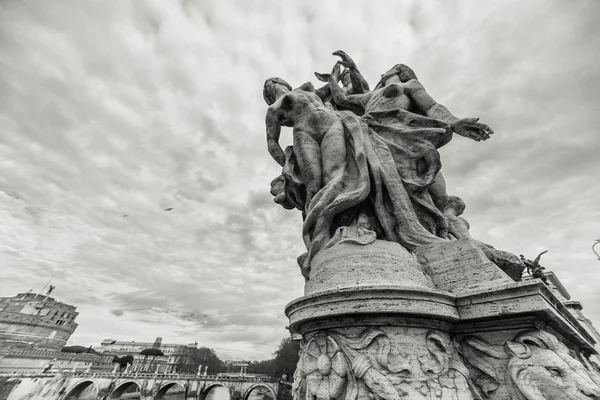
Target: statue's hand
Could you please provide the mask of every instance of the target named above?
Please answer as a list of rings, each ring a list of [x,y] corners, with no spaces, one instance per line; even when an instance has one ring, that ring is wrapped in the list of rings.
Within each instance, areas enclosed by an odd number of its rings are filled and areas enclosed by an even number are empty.
[[[483,141],[490,138],[490,135],[493,134],[493,130],[488,126],[482,123],[477,122],[480,118],[465,118],[457,121],[452,124],[452,128],[456,134],[472,139],[476,141]]]
[[[344,51],[340,50],[333,52],[332,54],[340,57],[341,59],[340,63],[345,67],[351,69],[357,69],[357,67],[355,63],[350,56],[347,55]]]
[[[330,74],[322,73],[315,72],[315,75],[319,81],[323,82],[328,83],[331,76]]]
[[[315,77],[316,75],[317,79],[323,82],[328,83],[330,79],[333,79],[336,83],[339,82],[341,75],[341,71],[340,67],[339,62],[334,65],[331,74],[321,73],[315,72]]]

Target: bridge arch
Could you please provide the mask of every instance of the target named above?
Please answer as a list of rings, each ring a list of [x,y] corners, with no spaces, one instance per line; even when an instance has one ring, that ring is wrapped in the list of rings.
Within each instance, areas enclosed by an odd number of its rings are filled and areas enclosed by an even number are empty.
[[[125,381],[120,383],[111,393],[108,397],[108,399],[119,399],[122,395],[126,393],[130,393],[137,388],[137,391],[140,392],[140,398],[141,396],[141,385],[137,382],[133,380],[128,380],[130,381]]]
[[[200,391],[198,399],[201,400],[206,400],[207,397],[211,390],[221,387],[225,389],[227,392],[230,400],[232,400],[231,390],[226,384],[219,382],[213,382],[204,388]]]
[[[177,386],[181,387],[184,391],[186,390],[186,386],[180,382],[175,381],[171,381],[162,386],[154,397],[153,400],[162,400],[169,390]],[[184,392],[184,396],[183,399],[185,399],[187,393]]]
[[[97,398],[98,394],[98,386],[95,381],[89,380],[81,380],[73,385],[66,391],[66,395],[61,400],[92,400]]]
[[[274,390],[272,386],[266,383],[261,382],[250,386],[243,395],[242,400],[248,400],[250,395],[253,390],[260,387],[261,388],[265,388],[271,393],[272,397],[273,400],[277,400],[277,395]]]

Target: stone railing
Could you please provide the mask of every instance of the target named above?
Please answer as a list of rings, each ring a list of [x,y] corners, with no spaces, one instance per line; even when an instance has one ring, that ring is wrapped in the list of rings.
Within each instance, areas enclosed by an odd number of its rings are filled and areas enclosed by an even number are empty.
[[[276,383],[280,382],[276,378],[256,377],[245,376],[235,377],[226,377],[214,375],[200,376],[193,374],[180,374],[158,373],[123,373],[101,372],[79,372],[53,372],[43,373],[15,372],[11,373],[5,372],[0,372],[0,376],[5,377],[34,378],[42,377],[51,378],[61,375],[67,377],[78,377],[112,379],[128,378],[143,379],[163,379],[167,378],[173,380],[191,380],[217,382],[255,382]]]

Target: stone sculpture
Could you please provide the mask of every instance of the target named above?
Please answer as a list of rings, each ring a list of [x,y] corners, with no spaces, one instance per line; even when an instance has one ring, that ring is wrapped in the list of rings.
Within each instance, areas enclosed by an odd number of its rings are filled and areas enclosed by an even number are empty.
[[[600,398],[600,387],[592,378],[597,379],[597,373],[570,355],[569,349],[553,335],[543,330],[536,329],[522,332],[513,340],[505,342],[503,346],[493,345],[478,337],[464,337],[460,344],[460,350],[466,362],[479,373],[474,382],[484,397],[494,397],[495,392],[499,391],[497,398],[504,398],[508,394],[511,399],[544,400],[595,399]],[[500,371],[505,371],[503,377]]]
[[[519,256],[524,265],[526,266],[528,274],[534,278],[540,279],[544,282],[547,282],[547,279],[544,274],[545,267],[541,266],[539,262],[541,258],[541,256],[547,252],[547,250],[542,252],[532,261],[527,259],[522,255]]]
[[[350,55],[340,51],[333,53],[340,58],[329,74],[315,74],[326,85],[317,89],[308,82],[295,89],[280,77],[266,80],[262,94],[268,105],[266,127],[268,150],[283,170],[270,184],[274,201],[286,209],[298,209],[303,215],[302,237],[308,251],[297,259],[305,279],[304,296],[285,306],[292,338],[300,340],[299,359],[292,388],[294,400],[505,400],[600,399],[600,375],[589,358],[595,351],[593,338],[545,284],[540,279],[520,281],[526,264],[532,275],[544,279],[539,260],[530,261],[471,238],[469,224],[462,216],[466,205],[460,197],[448,196],[438,149],[450,142],[454,133],[478,141],[488,140],[493,131],[475,118],[459,119],[431,98],[410,68],[400,63],[384,74],[372,91]],[[279,144],[282,127],[291,127],[293,145],[283,150]]]
[[[336,63],[331,75],[317,74],[320,79],[327,81],[335,105],[362,110],[362,116],[349,111],[336,111],[330,103],[324,104],[310,82],[296,89],[280,78],[271,78],[265,82],[263,95],[269,107],[266,118],[268,149],[272,156],[283,167],[282,176],[276,180],[279,187],[277,202],[288,208],[292,205],[302,209],[304,218],[303,236],[308,252],[298,259],[305,279],[309,279],[310,263],[316,254],[327,246],[339,228],[354,228],[358,232],[370,231],[375,233],[374,237],[399,243],[410,250],[447,240],[448,224],[443,212],[447,196],[437,149],[448,143],[454,133],[479,141],[488,139],[493,130],[473,118],[459,119],[431,98],[408,67],[399,64],[386,73],[373,91],[349,95],[338,86],[339,64]],[[285,153],[278,143],[282,125],[293,127],[293,146]],[[348,60],[351,72],[356,70]]]
[[[347,400],[355,400],[361,398],[382,398],[388,400],[397,400],[404,398],[419,400],[432,399],[472,399],[468,378],[468,371],[453,348],[450,339],[442,332],[412,330],[409,337],[419,337],[424,333],[424,342],[411,344],[418,350],[409,355],[401,346],[407,342],[389,327],[381,327],[360,332],[355,329],[324,331],[315,333],[303,347],[297,369],[300,373],[296,375],[294,384],[299,392],[296,398],[302,399],[315,397],[320,400],[343,398]]]

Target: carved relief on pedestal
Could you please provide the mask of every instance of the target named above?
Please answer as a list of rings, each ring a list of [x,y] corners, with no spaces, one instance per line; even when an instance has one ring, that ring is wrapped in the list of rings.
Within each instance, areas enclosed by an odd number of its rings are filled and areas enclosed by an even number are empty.
[[[521,332],[514,340],[505,342],[503,346],[491,344],[484,340],[474,336],[467,336],[460,341],[459,349],[465,361],[476,371],[473,375],[473,382],[483,397],[492,399],[537,400],[600,399],[599,377],[594,370],[571,355],[569,349],[553,335],[543,330],[535,329]]]
[[[294,400],[327,400],[331,399],[360,400],[444,399],[467,400],[473,399],[468,381],[468,371],[450,344],[446,334],[433,331],[425,331],[420,329],[406,333],[411,328],[391,328],[384,329],[368,329],[357,335],[357,328],[340,331],[335,330],[318,332],[305,338],[306,344],[301,350],[301,356],[296,370],[294,386]],[[410,348],[404,348],[405,352],[399,347],[410,343]]]

